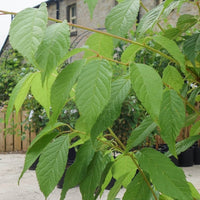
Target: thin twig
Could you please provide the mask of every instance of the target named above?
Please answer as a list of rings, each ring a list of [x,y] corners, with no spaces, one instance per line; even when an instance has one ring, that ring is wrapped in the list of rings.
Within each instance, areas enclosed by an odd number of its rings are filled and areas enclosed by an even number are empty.
[[[109,132],[110,132],[114,139],[116,139],[117,143],[118,143],[124,151],[126,148],[125,146],[119,139],[112,130],[111,128],[108,128]]]

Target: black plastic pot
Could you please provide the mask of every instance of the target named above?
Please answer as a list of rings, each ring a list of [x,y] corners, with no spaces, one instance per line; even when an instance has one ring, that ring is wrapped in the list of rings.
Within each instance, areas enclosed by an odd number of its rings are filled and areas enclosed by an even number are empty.
[[[179,164],[180,165],[178,166],[185,167],[193,166],[194,162],[194,148],[190,147],[192,148],[190,148],[183,152],[178,156]]]
[[[179,160],[173,156],[171,156],[169,157],[172,162],[177,166],[181,165],[179,164]]]
[[[200,147],[195,147],[194,150],[194,164],[199,165],[200,165]]]
[[[63,187],[65,175],[67,171],[67,170],[73,163],[75,159],[76,155],[76,153],[75,148],[71,148],[70,150],[69,148],[68,159],[65,170],[62,177],[61,178],[57,185],[57,189],[58,188],[62,189]]]
[[[107,185],[106,190],[110,190],[114,185],[116,181],[116,179],[114,179],[113,176],[109,184]]]
[[[39,161],[39,156],[31,166],[29,169],[30,170],[35,170]]]

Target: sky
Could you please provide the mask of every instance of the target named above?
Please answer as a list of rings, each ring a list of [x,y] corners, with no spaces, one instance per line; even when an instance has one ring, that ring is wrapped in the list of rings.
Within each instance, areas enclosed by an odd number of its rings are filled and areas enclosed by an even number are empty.
[[[33,7],[46,0],[0,0],[0,10],[15,12],[18,12],[28,7]],[[11,16],[9,15],[0,15],[0,49],[1,49],[3,45],[8,34],[11,20]]]

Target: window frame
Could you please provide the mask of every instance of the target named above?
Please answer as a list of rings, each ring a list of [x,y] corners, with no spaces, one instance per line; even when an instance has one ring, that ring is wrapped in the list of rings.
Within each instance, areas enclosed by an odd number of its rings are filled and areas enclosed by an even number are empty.
[[[67,21],[70,23],[72,23],[72,20],[76,20],[76,24],[77,22],[77,8],[76,3],[74,3],[67,6]],[[77,29],[74,27],[70,27],[70,36],[76,36],[77,34]],[[72,16],[72,9],[75,8],[75,16]]]

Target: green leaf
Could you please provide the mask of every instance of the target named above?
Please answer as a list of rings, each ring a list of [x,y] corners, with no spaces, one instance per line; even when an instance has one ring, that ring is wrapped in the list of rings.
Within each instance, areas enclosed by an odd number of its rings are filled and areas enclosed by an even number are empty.
[[[193,105],[195,105],[196,101],[195,103],[196,99],[196,97],[200,92],[200,88],[198,87],[197,87],[194,89],[193,90],[190,95],[188,99],[188,102]]]
[[[184,81],[182,77],[175,67],[168,65],[164,70],[163,74],[163,78],[162,78],[164,83],[165,83],[179,93],[182,88],[184,83]]]
[[[76,155],[76,157],[75,161],[70,168],[68,168],[65,176],[64,183],[62,191],[60,200],[64,200],[66,194],[69,189],[74,187],[76,186],[86,177],[87,169],[90,163],[91,162],[95,152],[92,144],[91,141],[87,141],[80,147]]]
[[[62,126],[64,124],[62,123],[56,123],[52,125],[48,125],[36,136],[31,144],[28,149],[26,153],[25,161],[23,170],[19,178],[19,182],[23,175],[29,168],[38,157],[46,146],[47,146],[52,139],[56,137],[59,133],[56,132],[52,133],[52,131],[58,127]]]
[[[48,15],[45,2],[40,7],[39,9],[33,8],[28,8],[24,10],[17,14],[13,21],[12,21],[9,35],[10,35],[9,39],[11,44],[13,48],[18,50],[24,57],[28,59],[29,62],[34,63],[33,59],[34,55],[43,39],[48,19]]]
[[[49,195],[53,190],[61,178],[65,170],[68,157],[69,142],[69,135],[62,135],[57,138],[45,148],[40,157],[38,165],[36,169],[36,173],[40,188],[40,189],[47,198]]]
[[[76,48],[74,47],[76,49],[72,49],[69,51],[68,52],[62,59],[60,62],[61,63],[65,62],[67,60],[73,56],[84,51],[89,51],[88,47],[89,48],[88,46],[84,46],[80,48]]]
[[[69,29],[68,25],[66,21],[62,22],[64,23],[57,23],[52,25],[47,28],[45,36],[36,53],[35,58],[39,68],[45,76],[51,75],[50,74],[55,71],[56,67],[58,67],[63,61],[63,57],[67,54],[70,44]],[[43,76],[42,79],[44,78]]]
[[[167,196],[163,194],[162,193],[159,197],[159,200],[175,200],[173,199],[172,198]]]
[[[101,197],[103,193],[106,188],[109,184],[112,178],[112,176],[111,169],[114,162],[115,161],[110,161],[106,166],[102,174],[100,183],[95,193],[95,200],[97,199],[100,194]]]
[[[152,133],[152,132],[156,127],[157,126],[155,122],[152,121],[151,117],[146,117],[140,125],[135,129],[133,131],[128,139],[127,144],[127,151],[131,150],[132,148],[137,146],[144,141],[147,136]]]
[[[183,171],[182,169],[175,166],[171,161],[169,161],[171,160],[161,153],[151,148],[143,148],[137,155],[138,161],[142,169],[148,173],[149,174],[153,184],[157,189],[158,191],[171,197],[176,199],[187,200],[191,200],[193,199]]]
[[[177,28],[169,28],[171,29],[166,29],[168,30],[164,31],[164,37],[166,37],[172,40],[176,39],[177,37],[181,35],[181,31]]]
[[[127,96],[131,88],[131,84],[129,79],[123,78],[121,78],[111,83],[113,84],[112,85],[111,90],[111,95],[110,99],[108,103],[102,112],[97,119],[95,124],[93,126],[91,132],[91,140],[94,141],[95,141],[96,138],[100,133],[113,124],[113,123],[117,118],[120,115],[121,109],[122,104]]]
[[[43,85],[42,82],[41,73],[37,73],[33,80],[32,79],[31,87],[31,91],[36,100],[43,106],[46,111],[48,118],[50,115],[50,105],[51,107],[50,101],[50,97],[51,89],[52,85],[55,80],[56,77],[53,75],[52,75],[47,79],[45,81]]]
[[[186,117],[185,123],[184,127],[188,127],[189,126],[195,122],[198,116],[198,114],[196,113],[192,113],[194,114],[191,114],[187,116]]]
[[[85,131],[90,132],[90,130],[95,122],[98,116],[103,110],[105,106],[108,102],[110,98],[111,83],[112,73],[111,68],[108,62],[104,60],[94,60],[85,65],[81,74],[78,80],[77,86],[76,89],[76,102],[80,113],[80,117],[77,123],[79,128],[77,129],[81,129]]]
[[[32,81],[36,74],[37,73],[29,73],[23,78],[19,81],[13,90],[9,101],[6,116],[6,124],[8,124],[9,118],[12,112],[14,106],[15,106],[16,112],[17,114],[21,108],[22,105],[29,91]]]
[[[80,61],[76,61],[70,64],[64,69],[61,72],[57,77],[53,85],[52,84],[51,95],[51,104],[53,113],[51,117],[51,122],[56,120],[58,117],[62,109],[66,102],[70,92],[75,83],[76,82],[79,75],[85,62],[84,60],[78,60]]]
[[[194,122],[196,123],[191,127],[190,132],[190,136],[194,136],[199,134],[200,132],[200,121],[196,121],[198,122]]]
[[[120,177],[119,178],[115,183],[113,187],[111,189],[108,195],[108,196],[107,200],[113,200],[117,199],[115,198],[119,191],[120,191],[122,184],[122,183],[126,178],[128,174],[125,174]]]
[[[137,33],[139,33],[141,37],[147,30],[152,29],[154,25],[158,22],[159,18],[161,15],[163,11],[164,7],[164,6],[165,5],[161,4],[159,5],[148,12],[143,16],[137,28]]]
[[[190,137],[183,140],[177,143],[176,144],[176,154],[179,155],[180,153],[185,151],[193,145],[196,141],[200,139],[200,135],[196,135],[194,136],[190,136]],[[168,157],[172,156],[170,155],[172,154],[168,151],[165,155]]]
[[[163,101],[162,99],[161,109],[160,113],[159,120],[161,131],[160,133],[163,140],[168,144],[170,151],[173,155],[176,155],[175,146],[175,141],[177,137],[180,133],[181,128],[184,126],[185,118],[185,108],[184,104],[182,100],[174,90],[166,90],[163,95]]]
[[[128,46],[122,54],[121,59],[122,62],[127,63],[133,62],[135,58],[135,56],[137,52],[138,51],[142,49],[142,47],[135,45],[132,45]]]
[[[93,12],[95,8],[97,3],[98,3],[98,0],[84,0],[84,2],[88,4],[88,7],[90,12],[90,16],[92,19],[93,15]]]
[[[136,175],[136,176],[133,180],[128,186],[123,198],[123,200],[128,200],[132,199],[139,200],[150,200],[152,196],[151,190],[150,189],[144,179],[140,172],[139,174]]]
[[[174,41],[167,38],[163,36],[156,36],[152,39],[155,39],[153,40],[167,50],[172,57],[179,63],[183,72],[185,72],[185,61],[184,56],[181,52],[178,46],[177,45]]]
[[[197,23],[197,19],[196,16],[188,14],[183,14],[185,15],[181,15],[178,20],[177,24],[177,28],[183,31],[184,32],[186,31]]]
[[[188,182],[188,184],[190,188],[192,195],[192,197],[196,200],[200,200],[200,194],[199,193],[192,183]]]
[[[129,67],[131,68],[131,79],[133,88],[135,91],[138,98],[151,116],[153,120],[157,120],[159,115],[160,107],[162,98],[163,88],[162,81],[158,73],[151,67],[144,64],[133,64]]]
[[[112,172],[113,176],[116,180],[120,179],[120,177],[124,176],[123,181],[121,184],[122,185],[126,188],[131,181],[135,175],[137,168],[133,161],[132,160],[130,156],[122,156],[122,157],[116,160],[112,167]]]
[[[105,26],[108,32],[116,35],[123,36],[132,28],[135,22],[138,15],[140,5],[140,1],[138,0],[124,0],[123,2],[114,7],[108,15],[107,15],[105,23]]]
[[[102,34],[94,33],[88,38],[85,44],[85,45],[89,46],[89,50],[87,51],[85,51],[84,57],[87,58],[94,57],[92,56],[97,56],[97,54],[93,52],[97,52],[100,56],[109,57],[107,58],[112,58],[113,52],[113,38]],[[90,50],[92,51],[89,51]]]
[[[93,199],[97,187],[100,182],[101,178],[101,176],[107,164],[110,160],[110,156],[108,155],[103,155],[102,152],[96,152],[93,159],[88,168],[85,178],[80,184],[80,190],[82,195],[82,199],[85,200]]]
[[[181,1],[179,1],[168,0],[164,2],[164,5],[165,9],[164,9],[162,14],[162,18],[166,19],[166,17],[168,17],[171,12],[176,8],[179,6],[180,2]]]
[[[184,43],[183,48],[184,53],[192,63],[195,67],[195,59],[198,54],[200,50],[200,33],[196,33],[194,34],[187,39]]]

